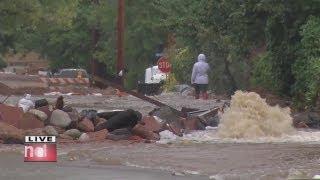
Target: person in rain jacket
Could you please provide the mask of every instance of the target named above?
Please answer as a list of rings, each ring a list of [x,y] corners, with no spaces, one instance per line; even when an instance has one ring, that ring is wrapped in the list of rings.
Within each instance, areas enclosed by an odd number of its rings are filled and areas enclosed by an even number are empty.
[[[198,99],[200,98],[200,92],[203,99],[208,99],[207,89],[208,87],[209,80],[208,75],[208,71],[211,69],[206,61],[206,56],[203,54],[199,54],[198,57],[198,62],[195,63],[193,67],[191,79],[191,84],[194,85],[195,91],[195,98]]]

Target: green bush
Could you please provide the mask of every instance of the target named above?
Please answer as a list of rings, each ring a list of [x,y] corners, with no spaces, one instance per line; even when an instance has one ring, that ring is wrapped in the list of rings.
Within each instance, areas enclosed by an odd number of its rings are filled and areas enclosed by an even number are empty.
[[[310,17],[306,24],[302,26],[300,34],[301,34],[302,38],[301,42],[301,46],[298,52],[299,57],[296,61],[292,69],[296,81],[293,87],[294,94],[297,101],[303,101],[308,106],[314,106],[317,99],[319,95],[320,90],[320,18]]]
[[[274,73],[273,72],[273,67],[271,63],[271,55],[268,53],[266,53],[259,56],[254,60],[253,69],[253,73],[251,79],[252,84],[255,86],[260,86],[266,89],[270,90],[274,92],[278,92],[280,90],[279,83]]]
[[[7,67],[7,63],[6,63],[1,55],[0,56],[0,69],[2,69],[6,67]]]
[[[187,47],[185,48],[179,49],[175,56],[171,58],[173,59],[171,60],[172,66],[172,72],[174,73],[174,77],[178,83],[185,83],[189,84],[190,82],[193,65],[195,62],[194,58],[192,58],[192,54],[191,50]]]

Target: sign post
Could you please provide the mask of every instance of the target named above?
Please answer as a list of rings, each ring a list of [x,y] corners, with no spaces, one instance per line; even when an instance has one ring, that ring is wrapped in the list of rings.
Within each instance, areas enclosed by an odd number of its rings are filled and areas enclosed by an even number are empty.
[[[168,60],[164,57],[162,57],[158,60],[157,64],[160,71],[164,73],[168,73],[171,72],[171,65]]]

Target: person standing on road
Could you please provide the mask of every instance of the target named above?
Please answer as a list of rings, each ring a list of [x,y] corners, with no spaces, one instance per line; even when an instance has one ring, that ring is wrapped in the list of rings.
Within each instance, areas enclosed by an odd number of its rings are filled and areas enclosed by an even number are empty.
[[[199,54],[198,57],[198,62],[195,63],[193,67],[191,79],[191,84],[194,86],[195,90],[195,99],[199,99],[200,97],[200,92],[203,99],[208,99],[207,89],[208,87],[209,80],[208,76],[208,72],[210,68],[208,63],[206,61],[206,56],[203,54]]]

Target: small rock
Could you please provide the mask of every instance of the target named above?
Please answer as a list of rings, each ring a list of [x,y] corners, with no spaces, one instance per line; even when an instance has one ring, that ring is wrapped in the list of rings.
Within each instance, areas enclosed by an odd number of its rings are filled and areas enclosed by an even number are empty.
[[[63,134],[67,135],[73,138],[74,139],[76,139],[80,137],[81,133],[78,129],[72,129],[65,131]]]
[[[58,126],[64,128],[70,125],[71,121],[70,117],[69,116],[66,112],[57,109],[53,111],[50,119],[50,123],[53,125]]]
[[[58,133],[59,134],[63,134],[66,130],[63,128],[56,126],[52,126]]]
[[[98,117],[106,119],[106,120],[111,118],[112,117],[120,113],[120,112],[124,112],[122,110],[118,110],[116,111],[102,112],[97,113],[97,115]]]
[[[79,136],[79,141],[82,142],[88,142],[90,139],[89,135],[86,133],[82,133],[80,137]]]
[[[130,136],[128,140],[137,142],[141,142],[145,140],[141,137],[136,135],[132,135],[134,136]]]
[[[35,109],[31,109],[30,111],[29,109],[29,113],[33,114],[34,115],[39,119],[44,122],[45,121],[46,121],[48,117],[47,114],[39,110]]]
[[[78,125],[78,129],[83,131],[86,132],[93,132],[94,130],[94,126],[92,122],[89,120],[91,119],[85,118],[84,119],[80,121]]]
[[[44,132],[45,131],[47,135],[54,136],[58,136],[59,135],[56,129],[52,126],[47,126],[44,128]]]
[[[107,121],[106,119],[102,118],[98,118],[92,122],[95,124],[93,125],[96,126]]]

